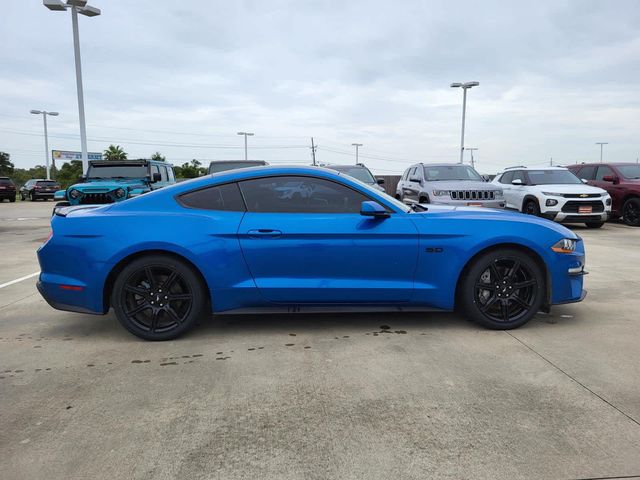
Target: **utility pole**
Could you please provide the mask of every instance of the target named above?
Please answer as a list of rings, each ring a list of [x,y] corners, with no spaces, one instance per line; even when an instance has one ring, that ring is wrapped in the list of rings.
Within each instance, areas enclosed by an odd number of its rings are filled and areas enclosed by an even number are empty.
[[[468,147],[464,150],[469,150],[471,153],[471,165],[475,170],[474,154],[473,152],[478,150],[478,148],[474,148]]]
[[[313,166],[316,166],[316,159],[315,155],[317,146],[314,145],[314,139],[315,138],[311,137],[311,146],[312,158]]]
[[[247,137],[252,135],[253,137],[254,133],[248,132],[237,132],[237,135],[242,136],[244,136],[244,160],[247,161],[248,159],[248,154]]]
[[[363,146],[363,144],[356,143],[352,143],[352,146],[355,146],[356,158],[356,166],[359,162],[359,147]]]
[[[479,82],[475,81],[462,83],[460,82],[451,83],[450,87],[455,88],[462,88],[463,92],[462,118],[461,140],[460,151],[460,164],[464,163],[463,162],[463,156],[465,148],[464,145],[465,123],[466,109],[466,104],[467,90],[474,87],[479,85]]]
[[[31,110],[30,113],[33,114],[42,114],[43,118],[44,131],[45,147],[46,174],[46,179],[50,181],[50,165],[49,158],[48,135],[47,120],[47,116],[57,116],[60,114],[57,112],[49,112],[42,110]]]
[[[607,142],[596,142],[597,145],[600,145],[600,163],[604,162],[603,161],[603,146],[609,143]]]
[[[553,160],[551,156],[550,159],[550,166],[553,166]]]

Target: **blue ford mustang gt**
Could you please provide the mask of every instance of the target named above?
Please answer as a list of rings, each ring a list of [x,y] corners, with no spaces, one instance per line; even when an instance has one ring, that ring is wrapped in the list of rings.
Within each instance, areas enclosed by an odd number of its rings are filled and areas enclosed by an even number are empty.
[[[148,340],[173,339],[188,330],[200,317],[219,312],[384,311],[460,310],[466,317],[492,329],[518,328],[550,305],[581,301],[583,297],[584,249],[581,239],[560,224],[523,214],[469,207],[407,206],[350,177],[331,170],[314,167],[258,167],[219,173],[184,182],[114,205],[59,208],[52,219],[52,235],[38,252],[41,271],[37,289],[52,307],[63,310],[105,315],[112,306],[120,323],[133,334]]]

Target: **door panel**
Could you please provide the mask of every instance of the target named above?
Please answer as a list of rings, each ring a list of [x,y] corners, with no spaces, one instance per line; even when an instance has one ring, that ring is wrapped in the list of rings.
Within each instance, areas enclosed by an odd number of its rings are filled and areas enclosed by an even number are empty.
[[[266,213],[246,212],[239,229],[240,244],[246,261],[260,291],[270,301],[285,303],[371,303],[408,301],[412,293],[414,276],[418,255],[418,232],[408,215],[392,214],[387,219],[372,219],[357,214],[309,213]]]

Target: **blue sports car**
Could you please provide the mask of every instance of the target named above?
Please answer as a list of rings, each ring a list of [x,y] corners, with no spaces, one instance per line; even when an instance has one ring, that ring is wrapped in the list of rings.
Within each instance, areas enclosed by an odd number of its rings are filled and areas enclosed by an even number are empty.
[[[398,311],[460,310],[468,318],[494,330],[521,327],[540,310],[548,310],[551,305],[583,300],[584,250],[582,240],[571,231],[551,221],[516,213],[470,207],[406,205],[351,177],[318,167],[271,167],[266,166],[218,173],[174,185],[118,204],[59,208],[52,219],[52,235],[38,251],[41,272],[37,288],[48,303],[56,309],[105,315],[112,306],[120,323],[133,334],[148,340],[174,339],[211,312]]]

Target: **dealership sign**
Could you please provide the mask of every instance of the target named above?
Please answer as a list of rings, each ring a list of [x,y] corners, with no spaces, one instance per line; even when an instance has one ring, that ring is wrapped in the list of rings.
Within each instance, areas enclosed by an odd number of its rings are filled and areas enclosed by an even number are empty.
[[[82,160],[82,156],[81,152],[73,151],[68,151],[52,150],[52,154],[53,164],[55,165],[57,161],[62,162],[70,161],[75,160]],[[88,160],[102,160],[102,154],[95,152],[88,152]]]

